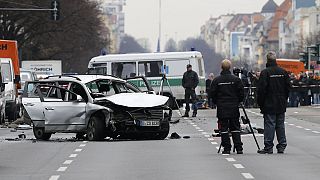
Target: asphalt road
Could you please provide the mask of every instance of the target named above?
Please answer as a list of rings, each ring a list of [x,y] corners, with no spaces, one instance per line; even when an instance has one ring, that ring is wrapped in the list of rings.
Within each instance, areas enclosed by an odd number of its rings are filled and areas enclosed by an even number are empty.
[[[240,179],[256,179],[263,180],[276,179],[289,180],[293,179],[316,180],[320,179],[320,142],[320,107],[304,107],[288,109],[286,122],[288,145],[285,154],[260,155],[256,153],[257,149],[252,136],[248,135],[242,136],[244,147],[244,155],[233,154],[226,156],[216,153],[220,142],[219,138],[210,136],[216,126],[215,110],[200,110],[198,118],[179,118],[176,113],[174,118],[181,119],[179,123],[171,125],[171,132],[176,132],[182,136],[190,136],[190,139],[168,139],[160,141],[111,141],[107,140],[100,142],[74,141],[74,134],[59,134],[53,135],[50,141],[35,141],[31,130],[23,131],[28,137],[24,140],[14,140],[22,131],[10,132],[11,129],[0,128],[0,180],[7,180],[36,179],[43,180],[50,179],[69,180],[82,179],[99,180],[103,179],[114,180],[166,180],[170,179],[179,180]],[[262,127],[263,120],[258,109],[249,109],[248,113],[252,123]],[[261,147],[263,147],[263,137],[259,134],[258,139]]]

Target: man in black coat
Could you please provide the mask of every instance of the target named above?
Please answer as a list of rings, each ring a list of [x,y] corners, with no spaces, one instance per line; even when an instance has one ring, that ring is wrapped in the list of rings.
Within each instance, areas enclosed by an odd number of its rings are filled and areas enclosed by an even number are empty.
[[[217,117],[221,123],[221,129],[220,129],[222,145],[224,148],[223,154],[230,154],[231,146],[229,135],[229,132],[231,132],[234,145],[236,149],[238,154],[243,154],[243,151],[240,133],[240,124],[239,119],[240,115],[239,108],[239,104],[243,101],[244,97],[244,88],[241,79],[231,74],[230,68],[232,63],[228,60],[223,60],[221,65],[222,69],[221,75],[214,79],[211,86],[211,94],[215,104],[217,105]]]
[[[193,110],[193,114],[192,117],[196,117],[197,113],[196,99],[196,95],[195,90],[199,83],[199,79],[198,74],[194,71],[192,70],[192,66],[193,65],[189,64],[187,66],[187,71],[184,73],[182,81],[182,86],[184,87],[185,91],[185,95],[186,109],[185,114],[181,117],[189,117],[190,105],[189,107],[190,97],[191,96]]]
[[[263,154],[273,154],[273,143],[275,132],[277,136],[278,144],[276,147],[279,153],[283,153],[287,145],[286,137],[285,132],[285,127],[284,123],[288,97],[290,88],[291,88],[289,75],[285,70],[277,66],[276,59],[276,54],[273,52],[269,52],[267,55],[267,60],[266,69],[261,72],[258,88],[258,103],[264,118],[264,149],[258,151],[258,153]]]

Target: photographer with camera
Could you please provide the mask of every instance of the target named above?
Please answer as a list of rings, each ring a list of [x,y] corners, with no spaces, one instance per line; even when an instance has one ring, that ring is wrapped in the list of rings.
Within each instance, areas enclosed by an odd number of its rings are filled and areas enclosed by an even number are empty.
[[[240,115],[239,108],[239,103],[243,102],[244,94],[244,88],[241,79],[231,74],[230,68],[231,66],[231,60],[223,60],[221,66],[222,70],[221,75],[214,79],[211,85],[211,95],[214,102],[217,106],[217,117],[221,123],[221,127],[220,131],[221,135],[221,144],[224,148],[223,154],[230,154],[231,149],[231,145],[229,135],[229,130],[231,133],[235,148],[237,150],[237,154],[243,154],[243,151],[240,133],[240,124],[239,119]]]

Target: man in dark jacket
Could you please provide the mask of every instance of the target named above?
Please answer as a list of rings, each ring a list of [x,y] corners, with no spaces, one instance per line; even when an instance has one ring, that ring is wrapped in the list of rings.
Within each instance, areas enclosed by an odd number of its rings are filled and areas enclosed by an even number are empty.
[[[212,108],[213,110],[214,106],[211,94],[210,95],[211,89],[210,91],[211,87],[211,83],[212,83],[214,78],[214,74],[212,73],[210,73],[207,80],[206,81],[206,91],[208,98],[208,104],[209,108]]]
[[[284,126],[285,115],[290,86],[290,79],[288,73],[283,69],[277,66],[276,59],[276,54],[273,52],[269,52],[267,55],[267,60],[266,69],[261,72],[258,88],[258,101],[260,108],[264,118],[264,149],[258,151],[258,153],[263,154],[273,154],[273,143],[275,132],[277,136],[278,144],[276,147],[279,153],[283,153],[287,145],[285,131],[285,124]]]
[[[232,63],[228,60],[222,60],[222,70],[221,75],[214,79],[211,86],[211,94],[215,104],[217,105],[217,117],[221,123],[221,129],[220,129],[222,145],[224,148],[223,154],[230,154],[231,146],[229,135],[229,131],[231,131],[232,135],[233,142],[238,154],[243,154],[243,151],[240,133],[240,124],[239,119],[240,115],[239,108],[239,104],[243,101],[244,95],[244,88],[241,79],[231,74],[230,68]]]
[[[199,81],[199,79],[198,74],[194,71],[192,70],[192,66],[193,65],[189,64],[187,66],[187,71],[184,73],[182,81],[182,86],[184,87],[185,91],[185,95],[186,109],[185,114],[181,117],[189,117],[190,105],[189,107],[190,97],[191,96],[192,101],[193,113],[192,117],[196,117],[197,113],[196,99],[196,95],[195,90],[198,85]]]

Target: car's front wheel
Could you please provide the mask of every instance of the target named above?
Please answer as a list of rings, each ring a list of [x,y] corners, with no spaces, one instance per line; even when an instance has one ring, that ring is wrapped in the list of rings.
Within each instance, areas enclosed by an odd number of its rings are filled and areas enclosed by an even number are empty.
[[[33,130],[34,135],[36,139],[45,140],[49,140],[51,136],[51,133],[45,133],[45,129],[44,128],[34,127]]]
[[[168,135],[170,130],[170,126],[169,122],[166,122],[166,123],[162,125],[162,128],[163,130],[157,134],[156,139],[160,140],[164,140]]]
[[[104,139],[105,137],[105,131],[106,127],[104,121],[100,120],[98,116],[95,116],[91,117],[88,125],[87,132],[87,137],[89,141],[100,141]]]

